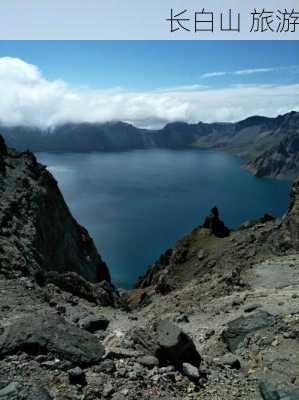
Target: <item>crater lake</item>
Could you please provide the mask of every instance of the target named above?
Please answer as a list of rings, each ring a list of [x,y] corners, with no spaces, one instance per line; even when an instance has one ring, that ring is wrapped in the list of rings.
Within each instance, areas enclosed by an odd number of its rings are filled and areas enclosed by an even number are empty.
[[[201,223],[212,207],[216,205],[220,211],[220,216],[229,228],[234,228],[247,220],[260,217],[266,212],[280,217],[287,210],[291,182],[256,177],[242,168],[242,161],[238,158],[221,152],[201,150],[158,150],[154,149],[115,153],[37,153],[37,159],[47,166],[49,170],[55,177],[71,211],[80,224],[86,227],[93,238],[99,252],[108,265],[115,285],[126,288],[131,287],[137,279],[164,251],[173,246],[176,241]]]

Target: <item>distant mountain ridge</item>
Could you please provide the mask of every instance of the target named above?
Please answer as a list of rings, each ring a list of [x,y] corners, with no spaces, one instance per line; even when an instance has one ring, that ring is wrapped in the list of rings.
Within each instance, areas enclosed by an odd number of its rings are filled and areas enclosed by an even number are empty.
[[[46,130],[32,127],[9,127],[0,125],[0,130],[8,145],[19,150],[70,152],[110,151],[122,151],[138,149],[164,148],[179,149],[192,147],[218,149],[233,153],[250,162],[247,167],[260,176],[268,175],[282,177],[289,177],[290,156],[297,167],[292,166],[291,178],[297,173],[299,162],[297,158],[289,155],[285,157],[284,152],[280,152],[280,161],[278,167],[273,170],[267,167],[268,158],[272,159],[277,147],[285,146],[287,152],[291,152],[296,146],[290,144],[299,133],[299,113],[294,111],[274,118],[259,116],[253,116],[235,123],[207,123],[201,122],[194,124],[190,124],[183,122],[171,122],[161,129],[154,130],[138,128],[130,124],[122,122],[94,123],[69,123]],[[289,160],[285,167],[285,158]]]

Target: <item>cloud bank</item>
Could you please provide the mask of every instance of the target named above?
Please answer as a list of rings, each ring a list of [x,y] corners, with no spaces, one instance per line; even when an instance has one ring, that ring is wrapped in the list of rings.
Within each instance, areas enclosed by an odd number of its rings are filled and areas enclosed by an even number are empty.
[[[148,91],[133,91],[117,88],[105,90],[77,87],[72,86],[61,80],[52,81],[45,78],[38,68],[19,59],[6,57],[0,59],[0,123],[11,126],[18,125],[26,125],[47,128],[69,122],[88,122],[92,123],[119,120],[125,121],[140,127],[160,127],[169,122],[178,121],[195,122],[236,121],[255,114],[270,116],[274,116],[293,110],[299,111],[299,84],[285,85],[237,85],[219,89],[214,89],[198,85],[177,87]]]

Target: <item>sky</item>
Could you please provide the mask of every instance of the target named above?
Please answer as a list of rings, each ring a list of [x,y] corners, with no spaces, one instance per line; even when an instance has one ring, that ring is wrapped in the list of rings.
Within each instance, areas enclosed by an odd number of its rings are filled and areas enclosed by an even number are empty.
[[[0,88],[2,95],[0,101],[0,122],[9,125],[32,125],[40,127],[49,127],[67,122],[103,122],[113,120],[122,120],[144,127],[155,128],[177,120],[189,122],[236,121],[255,114],[274,116],[293,110],[299,111],[299,41],[107,41],[0,41]]]

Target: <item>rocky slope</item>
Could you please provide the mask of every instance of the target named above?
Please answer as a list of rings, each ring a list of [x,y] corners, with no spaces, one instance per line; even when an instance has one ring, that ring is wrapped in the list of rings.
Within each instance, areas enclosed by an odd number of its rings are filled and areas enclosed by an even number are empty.
[[[293,185],[289,209],[283,218],[278,220],[267,214],[259,220],[247,222],[224,237],[220,237],[206,224],[195,229],[188,235],[179,241],[173,249],[169,249],[146,273],[137,283],[129,298],[131,307],[144,308],[141,314],[149,316],[166,315],[183,327],[186,332],[192,336],[203,359],[210,363],[208,368],[211,380],[206,383],[202,398],[228,399],[240,397],[246,399],[298,399],[299,347],[298,335],[299,309],[298,295],[299,263],[298,245],[299,231],[299,181]],[[225,363],[240,371],[234,376],[226,375]],[[215,369],[217,364],[225,369],[215,377]]]
[[[259,177],[265,176],[269,176],[280,179],[295,179],[299,174],[299,133],[286,138],[277,145],[259,155],[256,159],[247,164],[246,168]]]
[[[299,400],[299,392],[299,182],[294,184],[289,208],[283,218],[278,220],[267,214],[258,220],[245,223],[236,231],[229,230],[221,219],[218,209],[214,208],[201,226],[196,228],[162,256],[139,281],[135,289],[121,295],[105,280],[99,283],[88,282],[87,270],[96,271],[102,266],[90,240],[88,250],[75,233],[69,241],[69,231],[82,232],[70,215],[51,175],[27,153],[17,153],[7,148],[0,137],[1,198],[0,273],[0,398],[7,400],[63,400],[67,399],[106,400],[162,399],[167,400]],[[60,239],[68,238],[62,247],[59,242],[51,251],[51,260],[45,243],[56,239],[52,236],[56,226],[60,227],[61,217],[66,218],[65,237],[58,228]],[[75,263],[64,263],[61,251],[68,254],[68,243],[77,258]],[[91,260],[80,265],[86,254],[90,254]],[[50,221],[40,215],[48,209]],[[41,231],[39,224],[40,217],[47,228]]]
[[[23,274],[36,272],[40,269],[44,271],[74,272],[91,282],[98,282],[102,280],[110,281],[109,272],[105,264],[97,252],[93,242],[87,231],[74,220],[58,188],[57,183],[44,166],[38,164],[32,152],[19,153],[7,148],[1,136],[0,141],[1,172],[0,177],[0,228],[1,264],[0,269],[2,273],[15,275],[19,271]]]
[[[25,127],[10,127],[2,126],[0,130],[3,134],[8,144],[20,150],[45,151],[79,152],[98,151],[117,151],[137,149],[162,148],[180,149],[195,146],[202,148],[210,148],[224,150],[240,156],[245,160],[257,160],[250,164],[250,170],[255,168],[259,176],[266,175],[288,177],[294,177],[298,168],[297,158],[289,154],[295,153],[294,137],[298,135],[299,123],[299,113],[295,112],[290,113],[273,118],[254,116],[235,123],[205,123],[189,124],[181,122],[170,123],[160,130],[139,129],[129,124],[121,122],[112,122],[104,124],[67,124],[44,131],[37,128]],[[274,149],[286,140],[289,144],[282,144],[287,151],[288,155],[283,151],[278,151]],[[267,151],[273,148],[273,153]]]

